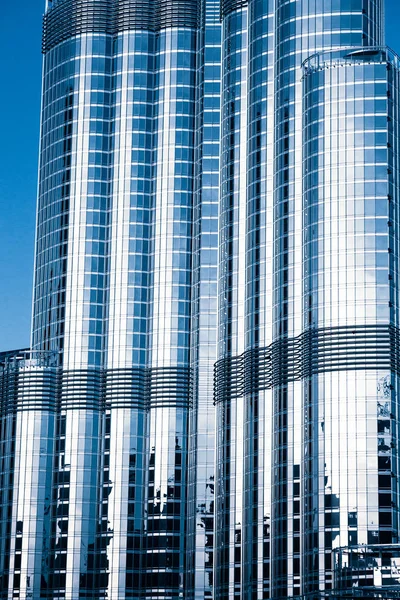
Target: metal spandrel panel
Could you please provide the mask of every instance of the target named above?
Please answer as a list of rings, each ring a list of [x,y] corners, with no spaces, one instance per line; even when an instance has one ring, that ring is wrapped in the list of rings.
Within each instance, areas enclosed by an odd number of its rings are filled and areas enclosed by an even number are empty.
[[[200,20],[200,4],[199,0],[137,0],[63,0],[46,11],[43,22],[43,33],[42,50],[45,54],[52,48],[66,39],[85,33],[101,33],[115,35],[120,31],[138,30],[158,31],[162,29],[173,27],[181,27],[198,28]]]

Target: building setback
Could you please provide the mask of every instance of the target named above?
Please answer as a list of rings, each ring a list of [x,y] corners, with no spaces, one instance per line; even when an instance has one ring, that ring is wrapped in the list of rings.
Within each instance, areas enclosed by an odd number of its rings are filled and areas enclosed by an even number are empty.
[[[242,600],[400,597],[399,488],[399,398],[400,350],[399,307],[400,193],[399,57],[384,46],[383,0],[54,0],[46,6],[43,30],[43,90],[32,336],[31,349],[0,353],[0,599],[185,600]]]

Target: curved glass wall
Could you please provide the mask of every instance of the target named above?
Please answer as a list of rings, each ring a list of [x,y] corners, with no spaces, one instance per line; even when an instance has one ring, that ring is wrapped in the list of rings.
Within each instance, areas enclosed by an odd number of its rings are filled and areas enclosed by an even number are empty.
[[[84,591],[102,598],[102,577],[94,575],[106,566],[96,567],[92,557],[101,555],[100,509],[102,456],[101,452],[103,421],[101,390],[105,304],[105,277],[109,184],[111,61],[112,41],[109,35],[85,34],[77,38],[66,40],[48,51],[44,59],[44,73],[41,156],[39,189],[34,309],[32,343],[35,350],[52,350],[60,353],[63,370],[61,377],[62,389],[57,407],[54,430],[55,453],[52,472],[47,474],[52,486],[50,508],[49,555],[46,565],[48,576],[42,579],[40,592],[74,598]]]
[[[349,546],[350,559],[344,560],[337,575],[343,587],[374,586],[373,573],[361,575],[362,558],[357,559],[355,550],[360,546],[388,545],[398,542],[399,505],[396,480],[399,469],[398,444],[398,379],[384,359],[385,348],[397,334],[399,320],[397,291],[399,248],[399,207],[398,203],[399,161],[394,151],[398,144],[399,60],[388,51],[380,48],[350,49],[312,56],[304,65],[304,160],[303,165],[304,205],[303,326],[313,335],[323,336],[325,368],[332,373],[317,374],[322,366],[321,355],[312,351],[312,369],[316,374],[304,380],[303,429],[303,590],[305,594],[332,589],[335,551]]]
[[[247,153],[246,243],[245,350],[250,351],[267,346],[272,342],[272,310],[273,200],[274,72],[273,64],[274,42],[274,3],[259,0],[249,0],[248,96]],[[242,568],[242,598],[265,598],[269,592],[271,492],[271,430],[272,402],[271,391],[250,391],[245,395],[244,418],[244,458]]]
[[[194,593],[188,597],[200,600],[213,599],[214,530],[215,448],[215,408],[213,404],[213,368],[217,358],[217,265],[218,243],[219,173],[220,128],[221,33],[219,0],[207,0],[204,5],[204,20],[199,36],[197,70],[197,99],[195,165],[192,246],[193,265],[192,282],[191,368],[193,379],[194,400],[190,419],[189,487],[188,508],[188,575],[190,579],[189,588]]]
[[[275,76],[274,237],[275,242],[273,288],[273,339],[281,341],[300,335],[303,329],[302,316],[302,101],[301,64],[310,54],[327,47],[372,45],[381,42],[383,33],[381,29],[381,3],[373,1],[365,3],[360,0],[349,3],[325,2],[322,11],[320,2],[289,2],[278,0],[275,9]],[[284,375],[281,383],[273,389],[273,440],[272,511],[271,534],[273,540],[271,573],[272,595],[281,596],[300,594],[300,474],[302,406],[302,387],[300,382],[286,383]],[[286,350],[279,361],[284,364]]]
[[[152,230],[149,361],[155,393],[150,400],[149,458],[150,462],[147,508],[148,515],[146,536],[147,552],[146,575],[147,598],[176,597],[185,591],[186,565],[185,547],[186,535],[186,507],[188,428],[189,411],[192,401],[192,380],[190,372],[191,258],[191,247],[195,110],[196,31],[188,29],[167,29],[158,35],[155,70],[154,135],[154,192],[152,208]],[[156,591],[165,587],[166,592]]]
[[[312,53],[327,46],[372,45],[381,42],[383,11],[380,2],[325,3],[323,9],[319,2],[287,2],[282,0],[270,7],[265,3],[249,2],[248,25],[237,21],[244,12],[239,2],[224,2],[222,8],[224,33],[221,162],[219,362],[216,367],[217,439],[218,455],[217,519],[221,518],[221,527],[217,527],[217,573],[222,577],[240,582],[245,593],[260,594],[268,568],[261,574],[260,557],[269,554],[268,538],[271,533],[271,594],[280,598],[301,593],[300,536],[300,505],[302,430],[302,368],[297,361],[297,347],[303,345],[302,298],[302,104],[301,63]],[[233,43],[232,34],[243,36],[248,32],[248,80],[238,78],[238,43]],[[239,109],[248,101],[248,128],[246,169],[240,170],[240,155],[234,148],[244,147]],[[233,517],[234,505],[241,524],[236,533],[236,553],[233,559],[235,543],[223,538],[222,530]],[[271,492],[269,483],[257,461],[271,466]],[[235,565],[241,551],[239,545],[244,552],[243,574]],[[223,565],[229,564],[230,576],[223,575]],[[225,508],[231,513],[223,522],[222,515]],[[258,523],[257,544],[254,536],[256,519]],[[272,445],[271,453],[267,448],[269,432]],[[263,504],[270,509],[271,524]],[[244,483],[238,483],[245,469]],[[244,418],[245,434],[240,424]],[[243,183],[247,188],[247,197],[243,191]],[[242,229],[243,218],[248,219]]]
[[[44,81],[32,344],[33,359],[0,357],[0,510],[11,519],[0,521],[0,596],[103,599],[310,598],[350,588],[396,587],[386,573],[397,568],[398,522],[398,379],[400,349],[398,323],[399,190],[398,57],[382,47],[383,4],[377,0],[311,0],[294,2],[286,0],[57,0],[48,4],[44,22]],[[216,419],[211,405],[212,364],[216,359],[214,392]],[[61,367],[51,361],[45,352],[59,353]]]
[[[105,419],[103,506],[103,514],[107,519],[109,532],[107,553],[110,575],[107,590],[109,597],[139,596],[144,585],[144,539],[146,460],[148,421],[145,405],[145,386],[147,359],[150,242],[151,238],[153,100],[155,36],[153,32],[141,30],[120,33],[113,43],[112,155],[109,223],[108,304],[106,339],[106,393],[107,411]]]
[[[36,357],[23,352],[18,358],[3,362],[0,366],[0,394],[1,404],[0,419],[1,435],[0,450],[1,472],[1,498],[0,502],[1,518],[0,538],[1,554],[1,576],[0,593],[2,598],[21,597],[29,598],[42,597],[42,593],[51,583],[51,527],[52,471],[55,449],[57,368],[51,357]]]
[[[51,522],[48,597],[124,597],[174,598],[187,593],[186,556],[189,415],[195,398],[190,354],[193,192],[196,98],[196,53],[201,12],[198,0],[146,2],[103,0],[59,0],[49,4],[44,20],[44,80],[33,335],[33,348],[61,352],[62,368],[55,423],[55,453],[51,484]],[[216,278],[215,233],[209,263]]]
[[[221,178],[219,257],[220,264],[219,281],[219,356],[228,357],[241,353],[244,349],[245,272],[246,182],[247,154],[246,136],[247,130],[247,8],[236,7],[223,18],[222,29],[221,171]],[[242,580],[241,567],[242,505],[243,495],[243,428],[244,408],[243,397],[229,403],[220,398],[217,407],[217,479],[215,549],[216,554],[215,577],[215,592],[218,597],[240,597]]]
[[[45,55],[43,69],[43,100],[38,202],[32,349],[61,351],[65,368],[99,367],[102,363],[102,340],[104,313],[104,300],[107,224],[111,67],[111,37],[103,35],[88,35],[62,42]]]

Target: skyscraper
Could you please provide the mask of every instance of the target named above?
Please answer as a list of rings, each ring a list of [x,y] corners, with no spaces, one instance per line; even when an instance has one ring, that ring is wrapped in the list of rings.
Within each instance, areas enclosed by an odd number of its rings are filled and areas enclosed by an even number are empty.
[[[363,598],[378,585],[372,565],[384,564],[390,571],[392,558],[378,556],[378,545],[398,543],[397,298],[397,227],[398,59],[383,47],[383,3],[366,1],[228,2],[222,4],[223,42],[220,243],[219,360],[216,367],[217,447],[215,597],[275,598],[340,596],[338,589],[363,585]],[[338,566],[341,548],[345,554],[342,570]]]
[[[400,235],[399,58],[383,45],[383,1],[371,0],[55,0],[46,6],[43,31],[43,91],[32,340],[31,349],[0,354],[0,598],[79,600],[265,599],[361,597],[400,597],[399,495],[399,382],[400,341],[398,308]]]

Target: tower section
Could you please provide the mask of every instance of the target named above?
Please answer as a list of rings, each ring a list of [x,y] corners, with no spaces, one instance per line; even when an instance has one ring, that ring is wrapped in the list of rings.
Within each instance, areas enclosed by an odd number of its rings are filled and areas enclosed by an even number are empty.
[[[215,479],[215,408],[213,404],[213,369],[217,356],[217,288],[219,181],[220,123],[221,45],[220,0],[206,0],[202,7],[197,58],[197,88],[195,165],[192,243],[191,350],[191,370],[193,374],[193,385],[194,399],[190,417],[189,483],[188,496],[188,574],[190,578],[189,588],[196,600],[213,599]]]
[[[129,6],[122,3],[116,4],[116,17],[127,21],[128,26],[116,31],[113,40],[113,80],[110,177],[110,199],[108,219],[109,235],[107,274],[107,309],[105,329],[105,377],[104,456],[102,508],[109,533],[106,543],[109,572],[107,591],[109,598],[140,597],[145,583],[144,571],[146,563],[144,534],[145,528],[145,503],[148,460],[147,453],[148,418],[146,391],[147,387],[148,311],[150,276],[149,270],[151,235],[153,117],[155,42],[156,34],[154,27],[156,13],[146,1],[140,7],[134,3]]]
[[[104,597],[107,576],[106,541],[109,534],[106,517],[102,513],[104,405],[103,394],[104,329],[106,309],[105,299],[108,231],[111,103],[113,37],[113,13],[111,2],[61,0],[48,5],[44,19],[43,42],[43,92],[33,321],[32,346],[37,351],[53,351],[59,354],[59,382],[52,471],[48,473],[52,487],[49,513],[51,521],[48,564],[41,563],[49,574],[41,580],[41,594],[50,597]]]
[[[0,502],[0,546],[1,550],[0,567],[1,571],[0,594],[1,599],[16,598],[41,598],[44,589],[51,585],[51,526],[52,471],[56,447],[55,435],[59,394],[59,372],[57,368],[56,356],[44,353],[35,354],[25,350],[13,356],[0,356],[0,459],[1,463],[0,478],[1,487]]]
[[[230,359],[244,352],[245,305],[246,194],[247,142],[247,102],[248,14],[247,2],[221,2],[222,33],[221,132],[219,265],[219,292],[218,311],[219,344],[218,356],[226,358],[229,371]],[[226,396],[218,395],[216,399],[217,407],[217,479],[215,547],[216,556],[215,569],[215,594],[219,597],[240,597],[241,583],[241,553],[243,498],[244,440],[244,408],[243,397],[234,397],[226,388]]]
[[[236,361],[236,373],[246,363],[244,374],[244,456],[242,559],[242,598],[263,599],[269,595],[270,555],[271,481],[271,458],[272,402],[271,390],[266,390],[257,384],[258,377],[253,378],[253,367],[272,341],[272,306],[273,224],[273,191],[274,89],[274,3],[256,0],[250,0],[248,7],[248,91],[247,152],[245,274],[245,349],[240,362]]]
[[[193,378],[190,366],[190,344],[192,240],[196,98],[196,54],[199,18],[198,2],[177,2],[173,21],[164,20],[162,9],[160,13],[160,29],[156,37],[155,61],[153,156],[153,191],[151,213],[152,237],[150,251],[149,346],[148,365],[150,372],[149,423],[149,470],[147,507],[146,554],[146,583],[144,588],[146,598],[170,598],[185,597],[187,582],[187,565],[186,546],[188,527],[186,518],[187,504],[189,426],[189,413],[193,406]],[[165,11],[169,4],[165,1],[162,5]]]
[[[294,339],[303,332],[302,306],[303,204],[302,159],[302,61],[318,50],[329,47],[368,46],[381,43],[383,32],[381,28],[382,6],[380,2],[357,0],[351,3],[328,1],[322,6],[320,2],[290,2],[279,0],[275,3],[275,77],[274,199],[273,318],[273,343],[276,349],[272,357],[273,385],[272,496],[271,541],[271,596],[284,597],[299,594],[301,590],[300,497],[302,436],[302,383],[296,380],[296,359],[292,351]]]
[[[222,2],[223,44],[220,240],[219,360],[215,370],[215,399],[217,407],[217,480],[216,575],[217,593],[253,597],[264,594],[283,598],[300,595],[302,574],[301,526],[302,518],[303,378],[301,340],[304,329],[302,305],[303,297],[303,116],[302,62],[316,52],[328,47],[371,47],[383,41],[383,10],[381,2],[357,0],[353,2],[292,2],[277,0],[273,6],[266,3]],[[242,109],[247,110],[247,120],[243,119]]]
[[[395,584],[385,577],[385,559],[378,554],[390,552],[389,545],[399,542],[398,455],[399,381],[398,360],[399,312],[397,291],[399,267],[399,58],[388,49],[371,47],[323,52],[304,62],[303,231],[303,341],[307,346],[306,362],[303,367],[302,511],[303,593],[307,596],[319,590],[344,589],[360,586],[371,588]],[[373,557],[364,561],[362,549]]]
[[[109,198],[110,123],[112,38],[110,26],[105,24],[111,19],[111,4],[107,2],[62,0],[49,6],[44,19],[43,42],[43,89],[39,183],[32,339],[32,349],[60,351],[66,368],[70,369],[102,366],[103,332],[105,308],[104,292],[105,288],[107,225]]]
[[[193,404],[193,381],[190,363],[190,337],[193,195],[196,96],[196,53],[200,15],[200,1],[59,0],[48,4],[44,20],[43,52],[44,60],[42,130],[32,346],[39,351],[54,351],[59,354],[54,460],[51,475],[51,527],[47,597],[174,598],[186,593],[186,531],[189,412]]]

